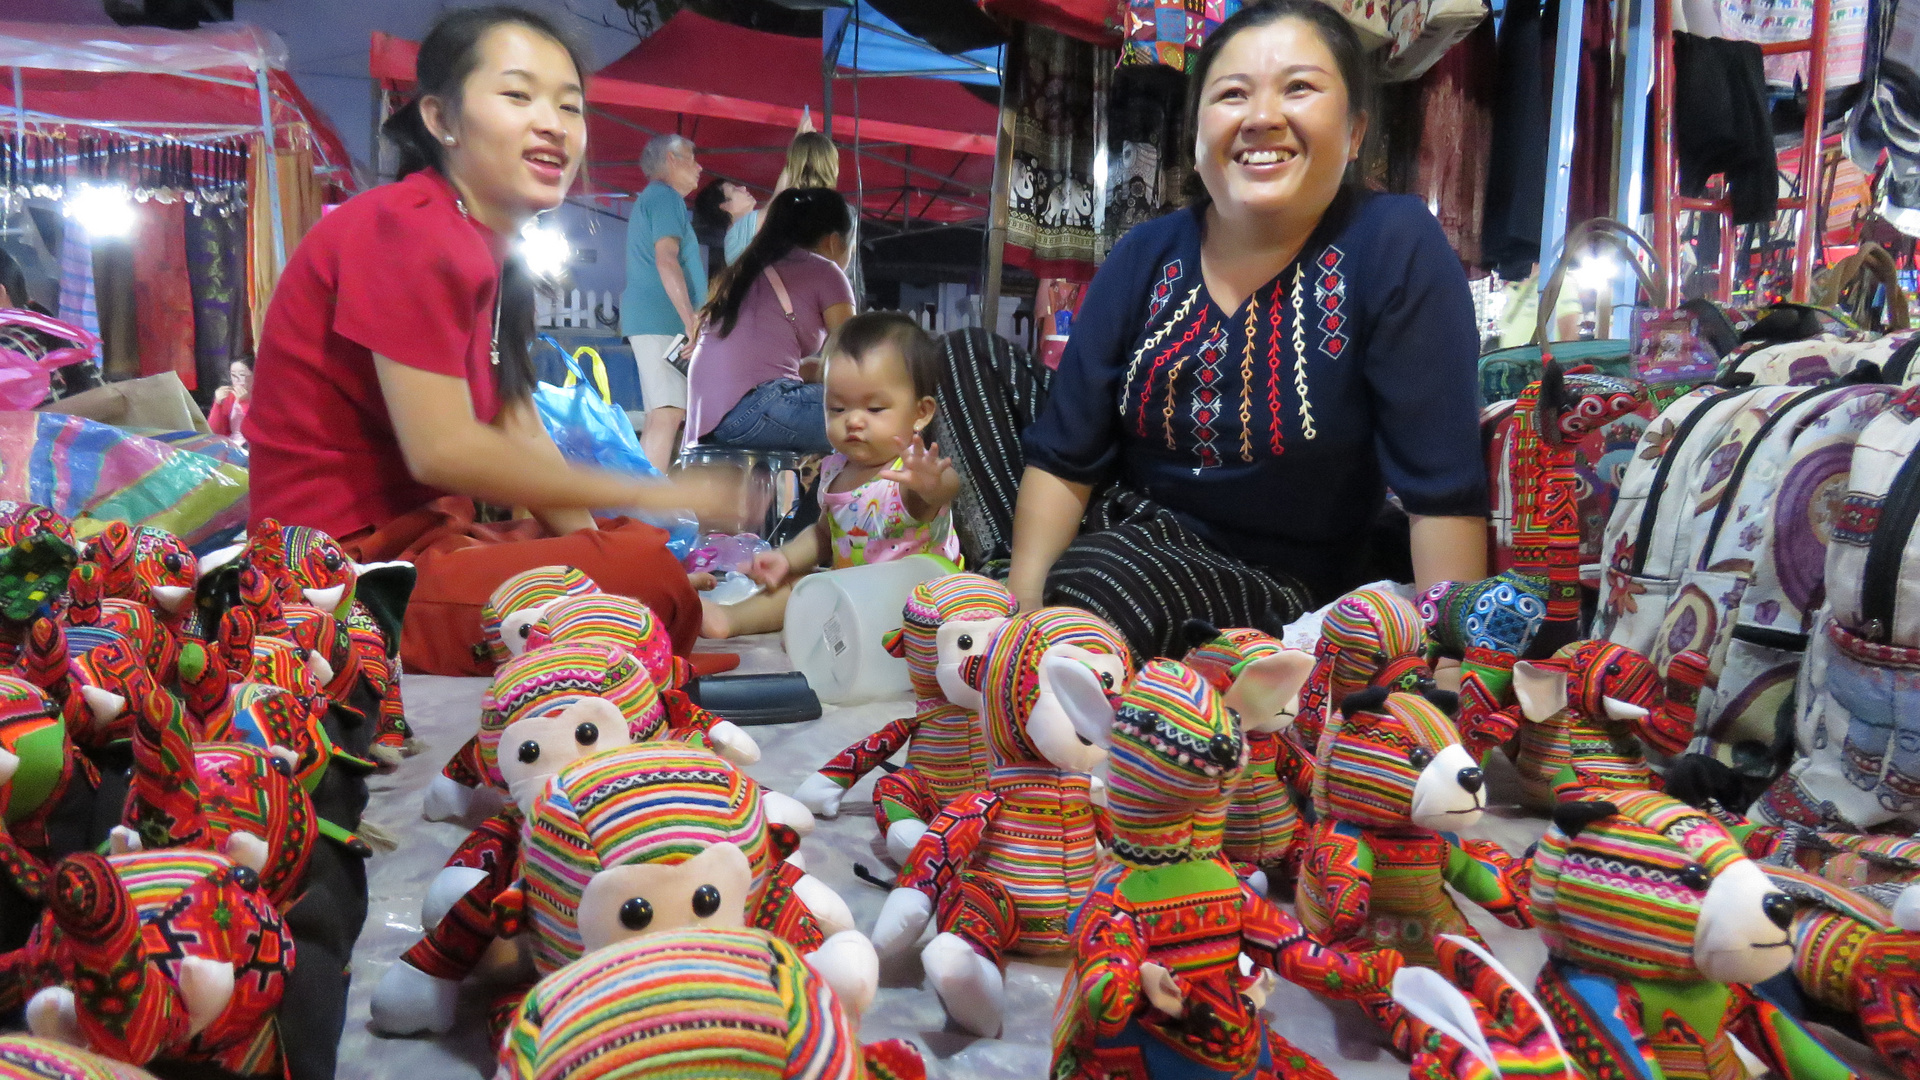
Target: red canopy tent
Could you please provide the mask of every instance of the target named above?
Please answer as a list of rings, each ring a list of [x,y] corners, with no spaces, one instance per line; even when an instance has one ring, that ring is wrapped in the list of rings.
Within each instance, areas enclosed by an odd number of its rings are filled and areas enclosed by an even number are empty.
[[[808,106],[817,119],[823,116],[822,46],[819,38],[798,38],[741,28],[683,10],[629,53],[605,67],[588,82],[590,189],[633,192],[647,183],[637,164],[641,148],[654,133],[679,133],[695,141],[706,174],[730,178],[769,192],[784,163],[785,146]],[[956,83],[932,79],[864,76],[837,80],[831,135],[842,148],[841,191],[864,191],[862,210],[870,217],[952,222],[985,217],[992,177],[997,109]],[[411,87],[417,45],[376,32],[371,45],[370,72],[389,91]]]

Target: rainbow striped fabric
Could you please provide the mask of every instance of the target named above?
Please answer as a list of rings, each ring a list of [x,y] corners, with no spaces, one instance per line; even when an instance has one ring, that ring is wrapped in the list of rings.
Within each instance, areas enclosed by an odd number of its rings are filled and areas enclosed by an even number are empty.
[[[482,639],[495,665],[506,663],[513,655],[502,638],[502,620],[517,612],[549,604],[563,597],[600,591],[597,584],[581,571],[573,567],[556,565],[535,568],[513,575],[496,588],[482,608],[480,615]]]
[[[554,644],[596,643],[616,646],[636,656],[659,687],[668,688],[679,685],[670,636],[651,609],[638,599],[602,592],[593,592],[561,597],[547,606],[526,637],[528,651]]]
[[[144,1070],[99,1056],[69,1045],[28,1035],[0,1035],[0,1080],[152,1080],[151,1075]]]
[[[753,875],[751,894],[742,901],[753,912],[779,859],[761,806],[759,786],[716,755],[674,743],[652,743],[603,752],[578,760],[554,775],[530,809],[523,848],[525,904],[532,923],[535,970],[549,972],[580,957],[584,946],[578,922],[579,905],[589,882],[600,871],[614,866],[682,863],[718,843],[733,843],[747,856]]]
[[[884,644],[888,652],[907,661],[912,684],[921,711],[946,702],[945,696],[936,678],[938,629],[948,621],[969,621],[1010,617],[1017,609],[1017,602],[1006,586],[975,573],[956,573],[926,581],[914,587],[903,607],[903,625],[885,636]]]
[[[1193,668],[1170,660],[1149,661],[1127,686],[1116,710],[1109,762],[1109,800],[1114,856],[1129,865],[1154,866],[1218,857],[1228,797],[1246,761],[1244,740],[1216,690]]]
[[[1339,703],[1352,692],[1373,684],[1411,690],[1414,679],[1431,673],[1426,658],[1427,628],[1417,606],[1392,591],[1364,588],[1338,599],[1323,620],[1321,637],[1315,651],[1316,665],[1301,698],[1301,711],[1291,736],[1313,757],[1325,758],[1319,747],[1323,728],[1336,717]]]
[[[1258,869],[1278,868],[1294,850],[1301,832],[1300,819],[1290,788],[1295,778],[1278,774],[1285,732],[1243,732],[1249,758],[1227,806],[1223,851],[1233,861]],[[1271,635],[1253,628],[1223,629],[1215,639],[1191,648],[1182,660],[1204,676],[1223,695],[1230,689],[1233,681],[1249,663],[1286,651],[1283,645]]]
[[[854,1030],[827,986],[788,945],[761,931],[708,929],[652,934],[616,943],[549,974],[528,995],[500,1050],[499,1080],[768,1080],[854,1078],[866,1075]]]
[[[1407,827],[1415,788],[1422,770],[1411,761],[1417,750],[1430,757],[1462,741],[1450,717],[1434,703],[1416,694],[1394,693],[1377,709],[1355,709],[1350,716],[1336,715],[1322,738],[1321,766],[1316,773],[1312,801],[1318,819],[1337,818],[1372,830]]]

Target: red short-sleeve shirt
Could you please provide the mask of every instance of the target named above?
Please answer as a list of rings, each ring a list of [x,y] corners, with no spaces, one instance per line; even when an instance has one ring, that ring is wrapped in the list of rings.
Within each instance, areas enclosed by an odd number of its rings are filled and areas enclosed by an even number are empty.
[[[251,516],[317,528],[338,537],[383,524],[445,494],[410,477],[373,367],[375,352],[408,367],[464,379],[476,418],[489,423],[498,411],[496,376],[491,361],[496,296],[506,245],[499,235],[466,217],[449,182],[431,168],[361,194],[323,217],[299,244],[273,293],[258,349],[253,399],[243,429],[250,447]]]

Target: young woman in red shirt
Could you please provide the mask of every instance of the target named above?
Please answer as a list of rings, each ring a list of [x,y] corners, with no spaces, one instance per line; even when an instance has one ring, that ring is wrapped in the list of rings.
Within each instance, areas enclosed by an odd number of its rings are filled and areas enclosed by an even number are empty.
[[[269,307],[258,352],[257,385],[243,431],[251,446],[252,514],[328,531],[359,561],[411,560],[420,573],[403,633],[402,654],[409,671],[483,675],[489,666],[479,644],[479,609],[501,580],[547,563],[577,566],[608,591],[636,596],[657,610],[683,653],[697,636],[701,605],[659,530],[625,518],[596,521],[585,507],[716,510],[734,498],[730,485],[710,478],[652,482],[568,463],[547,434],[531,400],[534,290],[512,242],[530,218],[560,205],[585,158],[584,53],[540,15],[505,6],[448,11],[423,40],[417,59],[417,96],[383,128],[400,152],[400,181],[361,194],[321,219],[290,258]],[[532,519],[477,524],[475,502],[527,508]]]

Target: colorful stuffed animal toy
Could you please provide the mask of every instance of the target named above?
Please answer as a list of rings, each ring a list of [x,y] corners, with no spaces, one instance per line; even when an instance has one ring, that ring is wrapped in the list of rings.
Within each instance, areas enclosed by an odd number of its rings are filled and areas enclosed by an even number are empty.
[[[10,888],[35,908],[44,901],[53,863],[63,854],[54,836],[76,817],[83,821],[92,817],[92,800],[101,780],[95,768],[71,748],[61,714],[33,684],[13,676],[0,674],[0,827],[0,868]],[[0,927],[0,949],[19,947],[33,919],[7,905],[5,925]]]
[[[1419,599],[1419,608],[1428,628],[1430,660],[1451,659],[1461,663],[1461,709],[1455,718],[1464,735],[1470,732],[1481,715],[1500,711],[1512,704],[1511,681],[1514,664],[1528,655],[1545,620],[1548,588],[1545,576],[1511,569],[1489,578],[1470,582],[1439,582]]]
[[[1707,815],[1660,793],[1627,790],[1602,801],[1563,803],[1537,849],[1531,887],[1532,905],[1550,955],[1537,983],[1539,995],[1582,1073],[1592,1080],[1674,1077],[1734,1080],[1747,1074],[1732,1045],[1735,1038],[1783,1080],[1850,1077],[1851,1071],[1787,1014],[1749,987],[1787,969],[1793,960],[1794,900],[1773,885],[1724,827]]]
[[[1240,955],[1294,983],[1340,998],[1385,995],[1403,961],[1390,949],[1354,954],[1328,948],[1308,935],[1299,922],[1252,891],[1220,857],[1220,823],[1247,755],[1236,718],[1204,676],[1186,665],[1162,660],[1145,664],[1114,705],[1094,670],[1071,660],[1042,662],[1077,732],[1097,732],[1109,755],[1109,804],[1115,864],[1105,870],[1074,917],[1074,961],[1056,1012],[1052,1080],[1106,1080],[1111,1077],[1314,1077],[1331,1080],[1332,1073],[1266,1024],[1239,968]]]
[[[1434,965],[1436,938],[1442,933],[1478,938],[1442,883],[1474,901],[1508,926],[1531,926],[1522,882],[1524,867],[1489,840],[1461,840],[1455,832],[1477,822],[1484,809],[1484,775],[1465,749],[1446,711],[1452,696],[1428,689],[1428,696],[1373,687],[1348,696],[1322,741],[1324,757],[1313,788],[1317,821],[1304,864],[1296,905],[1303,924],[1323,940],[1340,947],[1397,948],[1411,964]]]
[[[60,1042],[28,1035],[0,1035],[0,1080],[153,1080],[152,1076],[144,1070],[100,1056]]]
[[[504,664],[524,652],[533,626],[553,602],[565,597],[600,592],[598,585],[576,568],[558,565],[534,568],[509,577],[491,594],[480,614],[482,637],[489,657],[495,665]]]
[[[75,568],[68,585],[69,604],[64,615],[68,626],[97,626],[120,634],[135,644],[149,670],[168,680],[177,668],[181,646],[180,638],[161,619],[154,608],[145,603],[102,595],[99,566],[84,562]]]
[[[666,714],[667,729],[683,741],[690,734],[703,735],[709,748],[739,766],[755,764],[761,752],[755,740],[737,724],[721,719],[693,702],[684,688],[694,675],[690,664],[673,654],[670,635],[649,607],[638,599],[602,592],[560,598],[547,606],[526,637],[529,651],[551,644],[597,643],[615,645],[633,654],[645,667],[659,691]]]
[[[1411,690],[1421,678],[1430,678],[1426,628],[1418,608],[1397,593],[1382,589],[1364,589],[1347,594],[1334,603],[1325,615],[1314,654],[1315,666],[1300,696],[1300,713],[1290,734],[1310,764],[1325,757],[1320,747],[1321,732],[1338,714],[1339,706],[1346,696],[1371,685]],[[1313,786],[1311,771],[1300,777],[1295,792],[1304,802]]]
[[[127,707],[135,686],[151,677],[138,644],[117,632],[100,626],[63,627],[54,618],[42,616],[29,629],[20,667],[62,711],[70,737],[80,746],[93,751],[131,739],[133,721]]]
[[[910,854],[876,924],[873,940],[882,953],[899,952],[914,944],[931,919],[941,931],[920,954],[928,976],[951,1017],[975,1034],[997,1034],[1005,1006],[1001,957],[1009,951],[1052,952],[1069,947],[1068,917],[1091,889],[1096,863],[1096,813],[1090,798],[1091,773],[1104,764],[1105,751],[1075,729],[1044,663],[1086,665],[1108,692],[1117,692],[1131,675],[1130,652],[1116,631],[1098,618],[1076,609],[1052,607],[1015,615],[992,635],[985,653],[967,662],[967,683],[982,692],[982,718],[993,763],[985,791],[966,796],[941,810]]]
[[[903,626],[886,637],[887,652],[906,661],[917,701],[915,716],[896,720],[840,753],[801,783],[794,796],[817,816],[836,817],[843,794],[869,772],[906,747],[906,766],[881,776],[874,785],[873,814],[893,860],[902,863],[941,806],[984,789],[990,761],[977,713],[981,697],[960,675],[961,666],[984,651],[992,633],[1017,611],[1017,601],[1003,585],[976,574],[952,574],[916,585],[903,608]]]
[[[258,875],[218,854],[182,850],[102,857],[90,854],[72,855],[55,868],[46,912],[26,948],[6,957],[0,976],[0,1005],[17,1006],[25,993],[27,1021],[36,1035],[72,1043],[132,1065],[163,1061],[214,1066],[239,1076],[278,1077],[284,1070],[276,1014],[295,957],[293,942],[273,904],[260,892]]]
[[[1860,1035],[1909,1080],[1920,1076],[1920,884],[1907,883],[1892,909],[1804,870],[1767,867],[1768,878],[1799,902],[1790,930],[1793,943],[1792,974],[1804,999],[1857,1022]]]
[[[290,908],[304,880],[321,825],[308,793],[293,780],[292,752],[280,746],[270,750],[239,743],[194,743],[185,709],[149,681],[135,709],[134,771],[122,825],[113,832],[115,854],[183,848],[219,852],[259,875],[259,889],[282,912]]]
[[[15,503],[0,503],[0,665],[17,663],[26,627],[43,614],[58,618],[65,614],[69,577],[79,561],[79,551],[69,525],[45,508]]]
[[[1220,631],[1196,619],[1185,628],[1191,646],[1183,661],[1204,677],[1223,697],[1227,708],[1237,716],[1248,751],[1248,762],[1234,789],[1227,811],[1223,850],[1259,894],[1266,895],[1270,885],[1292,880],[1297,874],[1305,832],[1291,792],[1295,786],[1310,787],[1311,766],[1298,745],[1285,736],[1299,713],[1299,695],[1315,664],[1311,654],[1285,648],[1270,633],[1246,628]]]
[[[490,596],[480,613],[483,644],[488,658],[497,668],[526,652],[528,637],[547,608],[562,598],[600,592],[599,588],[586,574],[572,567],[555,565],[534,568],[509,577]],[[476,737],[461,746],[432,781],[423,804],[423,815],[430,821],[464,819],[471,810],[476,790],[488,781]]]
[[[172,631],[179,632],[193,609],[192,600],[198,573],[198,559],[185,542],[170,532],[149,526],[133,526],[114,520],[88,540],[87,561],[99,569],[102,596],[134,602],[154,610]]]
[[[550,777],[529,807],[521,867],[523,886],[500,894],[491,909],[513,932],[524,925],[534,970],[543,974],[624,937],[686,926],[752,926],[770,931],[805,951],[854,1008],[865,1009],[877,985],[877,961],[867,941],[851,930],[828,937],[812,910],[824,898],[845,906],[827,887],[783,860],[799,843],[791,830],[767,822],[757,785],[710,752],[672,743],[648,743],[581,757]],[[430,934],[385,975],[374,997],[375,1027],[391,1032],[444,1031],[451,1024],[461,966],[442,946],[449,936]],[[440,926],[456,928],[489,915],[475,888],[459,900]]]
[[[1692,736],[1698,688],[1705,676],[1698,652],[1683,653],[1670,664],[1670,688],[1665,694],[1653,666],[1633,649],[1603,641],[1581,641],[1565,647],[1547,660],[1517,662],[1512,684],[1518,705],[1497,717],[1485,718],[1469,744],[1481,749],[1504,743],[1517,725],[1520,742],[1516,760],[1524,804],[1542,811],[1570,798],[1601,797],[1608,791],[1652,788],[1657,785],[1642,746],[1666,757],[1682,753]]]
[[[860,1047],[852,1022],[828,985],[801,960],[793,946],[761,930],[702,927],[650,934],[609,945],[549,975],[528,995],[501,1047],[498,1080],[640,1080],[706,1076],[743,1080],[925,1080],[924,1064],[910,1044],[897,1040]]]

